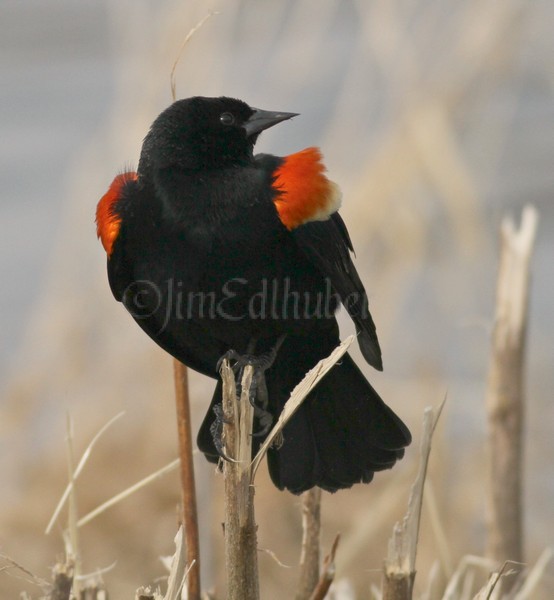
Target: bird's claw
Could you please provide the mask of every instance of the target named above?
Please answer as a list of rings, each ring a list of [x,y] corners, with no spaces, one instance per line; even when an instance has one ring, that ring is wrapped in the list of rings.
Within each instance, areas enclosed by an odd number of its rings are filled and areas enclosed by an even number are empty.
[[[246,366],[253,366],[253,374],[249,391],[249,401],[254,409],[254,415],[262,429],[252,434],[253,437],[264,437],[270,429],[273,422],[273,416],[267,409],[269,402],[265,373],[272,365],[285,338],[284,334],[277,341],[274,347],[269,351],[259,355],[252,354],[255,344],[255,339],[251,340],[246,354],[239,354],[235,349],[230,349],[218,360],[217,371],[219,372],[224,360],[228,360],[235,376],[237,397],[241,397],[242,389],[242,375]],[[221,457],[229,462],[229,458],[225,456],[221,439],[223,430],[224,417],[222,405],[215,405],[213,409],[216,415],[216,419],[210,428],[216,450]]]
[[[239,368],[239,363],[241,356],[233,349],[229,349],[221,356],[217,362],[216,367],[216,371],[218,374],[221,370],[224,361],[227,360],[231,363],[231,361],[235,361],[235,364],[230,365],[234,372]]]
[[[252,366],[254,369],[263,373],[272,366],[276,356],[277,349],[275,348],[267,352],[259,355],[249,354],[239,354],[236,350],[232,349],[228,350],[218,361],[216,367],[216,371],[219,372],[222,366],[224,360],[233,361],[230,365],[234,373],[235,373],[247,366]]]

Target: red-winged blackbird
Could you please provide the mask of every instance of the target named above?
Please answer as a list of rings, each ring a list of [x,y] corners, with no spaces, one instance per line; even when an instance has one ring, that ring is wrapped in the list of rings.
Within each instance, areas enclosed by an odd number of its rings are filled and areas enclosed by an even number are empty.
[[[194,370],[216,379],[218,360],[232,349],[239,355],[267,356],[281,344],[272,363],[269,359],[261,369],[266,369],[261,422],[267,424],[267,412],[276,419],[293,388],[318,361],[326,356],[340,343],[335,311],[342,302],[355,324],[361,351],[368,363],[382,370],[381,353],[364,288],[351,260],[352,244],[339,212],[340,190],[325,176],[320,151],[313,147],[285,157],[252,153],[260,132],[296,114],[262,111],[236,99],[196,97],[177,101],[158,116],[145,139],[137,171],[118,175],[97,206],[97,230],[107,254],[109,283],[116,299],[122,302],[144,331],[161,347]],[[372,480],[374,472],[392,467],[411,440],[409,430],[376,393],[347,353],[318,385],[284,429],[282,444],[268,451],[269,472],[276,487],[298,493],[315,486],[331,491]],[[221,394],[220,380],[198,437],[199,447],[209,460],[217,461],[220,455],[213,435]],[[264,434],[255,438],[257,447]]]

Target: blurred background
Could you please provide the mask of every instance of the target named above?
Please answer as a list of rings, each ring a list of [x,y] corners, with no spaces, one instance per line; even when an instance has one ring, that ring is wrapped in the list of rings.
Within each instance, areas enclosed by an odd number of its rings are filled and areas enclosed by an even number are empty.
[[[529,326],[525,463],[525,555],[530,564],[554,541],[554,402],[554,320],[552,312],[554,285],[554,69],[553,4],[546,0],[344,0],[285,0],[278,2],[243,0],[117,0],[3,0],[0,7],[1,224],[0,365],[0,551],[44,579],[63,549],[64,514],[49,537],[43,532],[67,482],[66,423],[69,414],[73,422],[75,454],[79,457],[98,430],[122,409],[125,413],[98,442],[79,481],[77,498],[80,515],[177,457],[171,363],[112,298],[105,273],[105,255],[95,236],[94,207],[116,173],[138,163],[141,141],[154,117],[171,102],[170,71],[188,32],[212,10],[217,12],[191,37],[176,71],[178,97],[229,94],[263,109],[300,112],[301,116],[263,134],[257,150],[282,155],[316,144],[322,148],[331,178],[341,184],[344,196],[342,213],[350,230],[383,349],[385,372],[376,374],[355,355],[380,393],[411,427],[415,440],[401,464],[369,485],[323,497],[323,544],[328,549],[337,531],[342,533],[337,576],[349,578],[362,599],[378,583],[391,527],[402,516],[417,463],[422,409],[449,397],[435,439],[429,474],[448,543],[440,552],[424,507],[416,590],[422,590],[433,563],[439,558],[445,577],[463,555],[485,553],[485,389],[494,303],[499,224],[506,214],[519,220],[523,205],[533,203],[541,213],[533,269]],[[80,541],[85,573],[117,563],[103,576],[113,598],[132,598],[136,587],[154,582],[166,572],[157,557],[172,553],[180,499],[176,473],[161,479],[82,528]],[[256,492],[259,543],[292,568],[281,567],[267,554],[260,554],[263,599],[291,597],[297,579],[301,523],[299,498],[274,490],[262,468]],[[221,477],[199,456],[197,470],[201,511],[204,583],[223,590]],[[22,589],[36,596],[41,592],[20,571],[0,570],[0,597],[16,598]],[[191,391],[196,424],[202,418],[214,383],[192,373]],[[536,598],[554,596],[552,565]],[[341,317],[345,335],[351,325]]]

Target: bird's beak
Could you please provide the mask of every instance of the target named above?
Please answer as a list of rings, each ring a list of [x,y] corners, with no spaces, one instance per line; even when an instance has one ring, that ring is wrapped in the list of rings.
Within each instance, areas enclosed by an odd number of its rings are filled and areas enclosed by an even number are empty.
[[[299,115],[296,113],[273,112],[252,108],[254,112],[248,120],[244,123],[243,127],[246,131],[247,137],[249,137],[273,126],[283,121]]]

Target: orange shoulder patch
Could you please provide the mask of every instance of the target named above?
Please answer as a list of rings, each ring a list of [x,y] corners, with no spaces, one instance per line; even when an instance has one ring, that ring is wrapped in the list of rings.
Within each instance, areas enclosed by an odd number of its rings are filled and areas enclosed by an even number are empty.
[[[108,190],[100,200],[97,206],[96,215],[97,235],[109,257],[112,252],[114,243],[119,231],[121,223],[121,219],[115,211],[115,205],[121,197],[121,193],[124,186],[127,182],[136,180],[138,175],[134,172],[126,172],[116,176],[112,182]]]
[[[340,208],[341,200],[341,193],[338,185],[328,179],[324,173],[326,169],[322,162],[322,155],[318,148],[311,147],[284,158],[284,162],[275,170],[273,188],[279,192],[274,200],[279,216],[284,225],[291,230],[309,221],[322,221],[327,219]]]

